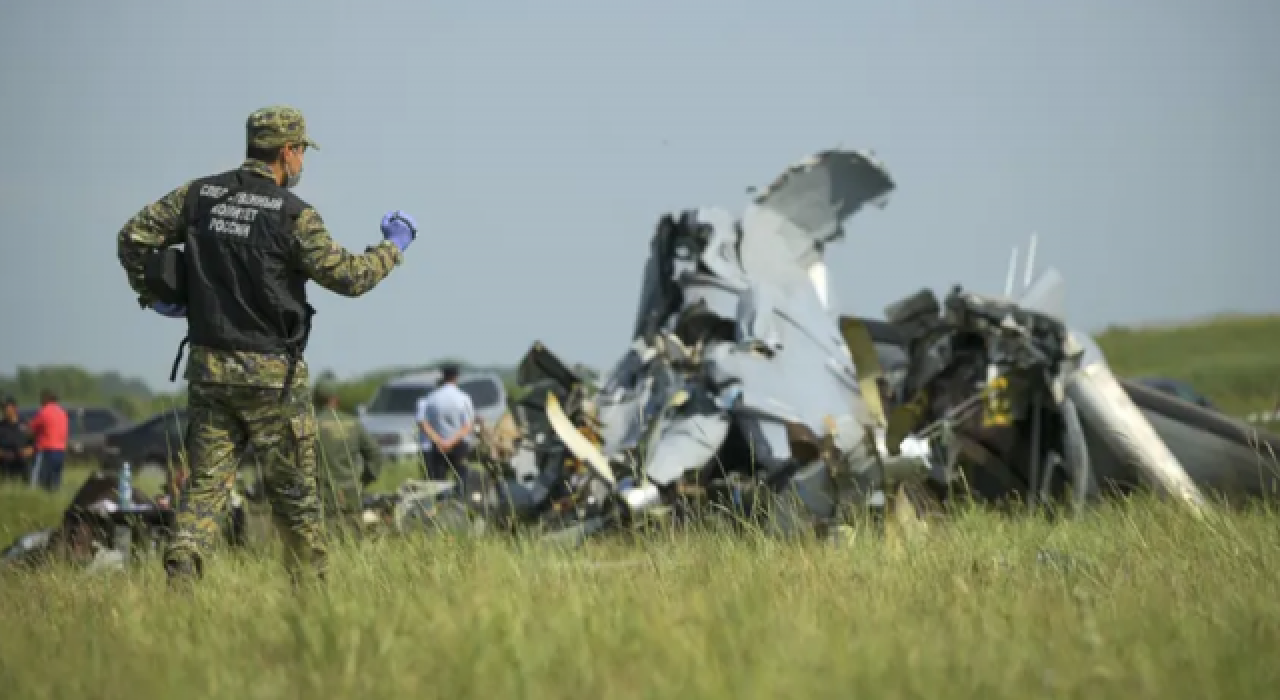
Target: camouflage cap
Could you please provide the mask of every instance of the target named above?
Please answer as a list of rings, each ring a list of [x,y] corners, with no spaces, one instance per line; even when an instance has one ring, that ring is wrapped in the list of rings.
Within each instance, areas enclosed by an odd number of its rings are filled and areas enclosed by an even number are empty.
[[[246,124],[247,144],[252,147],[273,148],[290,143],[302,143],[310,148],[319,149],[318,144],[311,140],[307,134],[305,118],[298,109],[286,106],[271,106],[255,110],[248,118]]]

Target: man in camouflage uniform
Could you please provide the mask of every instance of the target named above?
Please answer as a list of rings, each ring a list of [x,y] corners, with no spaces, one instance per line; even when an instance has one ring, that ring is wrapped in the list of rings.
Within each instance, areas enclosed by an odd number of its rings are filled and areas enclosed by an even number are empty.
[[[376,481],[380,473],[381,453],[373,439],[354,416],[340,410],[336,396],[326,386],[317,386],[314,391],[319,467],[319,488],[327,525],[330,529],[342,534],[359,534],[362,509],[363,488]]]
[[[411,219],[398,210],[382,217],[383,241],[360,254],[350,253],[334,241],[317,211],[290,191],[300,180],[305,150],[318,148],[308,135],[303,114],[291,107],[268,107],[253,112],[246,122],[247,155],[240,168],[187,182],[138,212],[118,233],[118,258],[142,307],[172,318],[186,318],[190,351],[186,376],[189,384],[188,491],[178,515],[178,533],[164,554],[165,568],[171,582],[197,579],[204,573],[201,553],[218,538],[217,516],[224,512],[240,458],[251,449],[260,465],[276,526],[285,544],[286,566],[296,586],[307,571],[323,580],[327,565],[321,507],[317,492],[316,422],[308,399],[308,371],[303,356],[314,310],[306,301],[305,283],[310,280],[337,294],[354,298],[371,290],[402,262],[402,253],[417,236]]]

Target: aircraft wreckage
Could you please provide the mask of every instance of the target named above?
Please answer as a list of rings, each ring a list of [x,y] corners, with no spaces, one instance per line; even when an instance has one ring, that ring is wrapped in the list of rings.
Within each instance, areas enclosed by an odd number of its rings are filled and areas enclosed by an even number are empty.
[[[828,309],[825,250],[845,237],[845,223],[860,210],[883,205],[896,186],[883,164],[867,153],[833,149],[791,167],[754,197],[740,217],[712,207],[663,215],[652,238],[630,344],[611,372],[591,383],[537,342],[520,362],[517,379],[527,392],[499,425],[480,427],[480,469],[465,470],[460,483],[408,481],[395,493],[366,498],[365,523],[405,531],[421,527],[471,531],[533,531],[575,542],[594,533],[718,513],[765,523],[772,532],[824,532],[886,502],[917,511],[960,495],[991,503],[1065,504],[1077,511],[1109,489],[1155,488],[1199,513],[1207,500],[1202,490],[1253,497],[1276,493],[1280,437],[1114,376],[1090,336],[1069,327],[1062,314],[1063,279],[1051,268],[1017,298],[978,295],[957,286],[942,300],[926,289],[887,307],[884,320],[841,316]],[[15,543],[3,558],[16,559],[43,548],[41,532]]]
[[[368,518],[503,529],[535,527],[576,538],[661,517],[682,517],[707,504],[748,519],[759,516],[781,531],[828,530],[858,510],[881,507],[890,493],[906,505],[945,504],[957,491],[990,503],[1066,504],[1077,511],[1109,489],[1153,488],[1200,512],[1207,488],[1253,496],[1273,492],[1277,480],[1259,455],[1280,447],[1280,438],[1114,377],[1097,345],[1062,319],[1062,276],[1050,268],[1017,299],[984,296],[956,287],[942,300],[926,289],[888,307],[884,320],[839,316],[827,307],[825,249],[845,237],[845,223],[860,210],[883,205],[896,186],[883,164],[867,153],[833,149],[791,167],[752,200],[740,218],[718,208],[689,210],[662,216],[652,238],[630,345],[612,370],[593,387],[537,342],[522,360],[517,378],[528,394],[515,406],[512,440],[482,439],[490,448],[485,467],[453,486],[407,482],[398,494],[372,499]]]

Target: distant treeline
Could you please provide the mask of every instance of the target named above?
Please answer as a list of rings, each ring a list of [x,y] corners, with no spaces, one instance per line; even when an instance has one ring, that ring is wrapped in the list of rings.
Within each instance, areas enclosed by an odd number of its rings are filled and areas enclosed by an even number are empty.
[[[114,408],[135,421],[178,403],[185,403],[185,391],[165,394],[154,392],[142,380],[124,377],[116,372],[93,373],[76,366],[43,366],[34,368],[20,367],[14,375],[0,375],[0,395],[11,396],[23,407],[37,405],[41,391],[47,389],[53,390],[63,404],[72,405],[99,406]]]
[[[1161,376],[1188,381],[1229,413],[1240,415],[1280,407],[1280,316],[1238,316],[1216,318],[1190,324],[1140,328],[1112,327],[1095,336],[1116,374],[1124,377]],[[185,392],[155,393],[141,380],[123,377],[116,372],[92,373],[75,366],[20,367],[14,376],[0,375],[0,394],[12,395],[23,405],[35,405],[41,388],[52,388],[66,404],[111,406],[135,420],[185,402]],[[332,372],[313,368],[313,380],[331,383],[345,409],[352,411],[371,400],[378,387],[394,376],[437,368],[446,360],[426,365],[375,370],[354,379],[338,380]],[[515,367],[478,366],[457,362],[464,371],[493,371],[502,377],[511,398],[518,398],[522,391],[515,384]]]
[[[38,367],[20,367],[14,375],[0,375],[0,396],[13,396],[23,407],[37,405],[41,390],[51,389],[65,405],[100,406],[114,408],[135,421],[174,406],[186,405],[186,390],[162,393],[153,391],[143,380],[123,376],[116,372],[93,373],[76,366],[42,366]],[[313,381],[324,381],[334,387],[344,408],[354,412],[357,406],[371,400],[378,387],[395,376],[437,368],[448,361],[441,361],[423,366],[381,369],[353,379],[338,380],[332,371],[314,372]],[[515,369],[508,367],[476,366],[458,362],[463,371],[482,371],[493,372],[501,376],[510,396],[519,397],[520,390],[515,383]]]

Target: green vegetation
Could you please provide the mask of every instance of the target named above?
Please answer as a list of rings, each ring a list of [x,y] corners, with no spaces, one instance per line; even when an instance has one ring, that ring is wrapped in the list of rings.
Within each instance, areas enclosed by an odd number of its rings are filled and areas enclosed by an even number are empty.
[[[12,698],[155,697],[225,698],[348,697],[638,698],[643,697],[1274,698],[1280,671],[1272,659],[1280,646],[1280,534],[1273,511],[1261,508],[1196,521],[1160,502],[1137,500],[1106,506],[1071,522],[970,511],[933,525],[923,539],[885,538],[861,527],[847,546],[730,537],[714,532],[661,535],[633,544],[601,542],[573,553],[524,542],[438,538],[387,539],[334,547],[333,578],[326,593],[291,597],[271,539],[259,540],[248,553],[217,552],[200,589],[189,600],[167,593],[158,561],[146,560],[126,574],[91,576],[62,567],[36,572],[0,571],[0,687]],[[1121,376],[1160,375],[1189,381],[1230,412],[1270,409],[1280,389],[1280,318],[1216,320],[1207,325],[1157,330],[1110,329],[1098,339]],[[0,536],[9,541],[19,532],[54,523],[83,472],[74,472],[64,493],[53,496],[14,487],[0,487]],[[367,401],[378,377],[345,384],[353,403]],[[387,490],[405,475],[395,472],[377,484]]]
[[[1187,381],[1228,412],[1238,415],[1275,408],[1280,396],[1280,316],[1222,317],[1186,325],[1140,329],[1112,327],[1095,336],[1119,377],[1162,376]],[[155,393],[139,380],[122,377],[114,371],[95,375],[77,367],[52,366],[36,368],[20,368],[14,376],[0,375],[0,395],[14,395],[22,404],[35,404],[40,388],[53,387],[66,402],[113,406],[135,419],[185,402],[185,392]],[[343,408],[354,412],[357,406],[371,400],[379,385],[394,377],[435,368],[446,362],[442,360],[422,365],[375,370],[354,378],[340,380],[330,371],[316,370],[315,380],[333,383]],[[459,362],[464,371],[493,371],[502,377],[510,396],[520,396],[520,388],[515,385],[515,372],[512,366],[477,366]]]
[[[283,697],[661,697],[1250,698],[1273,697],[1280,673],[1272,658],[1280,645],[1280,605],[1274,573],[1280,565],[1280,535],[1271,512],[1255,511],[1200,524],[1158,503],[1138,502],[1105,508],[1071,524],[971,512],[933,528],[921,541],[886,539],[861,529],[847,547],[729,537],[712,532],[656,537],[637,544],[602,543],[579,552],[544,549],[530,543],[434,538],[389,539],[336,547],[328,594],[292,598],[271,542],[248,554],[221,553],[211,560],[208,575],[191,600],[167,592],[158,562],[147,559],[127,574],[88,575],[65,569],[0,574],[0,685],[10,697],[272,698]],[[5,504],[32,503],[51,497],[0,492]]]
[[[13,376],[0,375],[0,396],[12,396],[23,406],[38,406],[40,391],[51,388],[66,405],[87,405],[114,408],[135,421],[153,414],[176,402],[186,401],[181,393],[167,394],[156,394],[140,380],[125,378],[115,372],[95,374],[75,366],[47,366],[35,368],[20,367]]]
[[[1117,376],[1162,376],[1187,381],[1228,413],[1241,415],[1275,408],[1280,401],[1280,316],[1225,317],[1195,324],[1143,329],[1111,328],[1096,337]]]
[[[19,367],[14,376],[0,374],[0,397],[13,396],[22,406],[36,406],[42,389],[53,389],[65,405],[88,405],[114,408],[133,420],[140,420],[161,411],[186,404],[185,390],[166,393],[154,392],[141,380],[123,377],[114,371],[96,374],[75,366],[44,366],[40,367]],[[315,380],[332,383],[343,408],[353,413],[360,404],[369,402],[378,388],[393,377],[437,368],[449,360],[442,360],[424,365],[376,370],[352,379],[338,380],[331,371],[316,372]],[[515,383],[515,370],[510,367],[475,366],[459,361],[462,371],[493,372],[501,377],[510,397],[519,397],[522,391]]]

